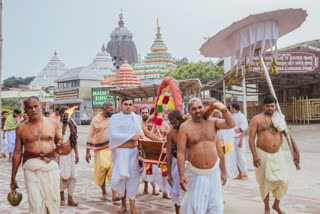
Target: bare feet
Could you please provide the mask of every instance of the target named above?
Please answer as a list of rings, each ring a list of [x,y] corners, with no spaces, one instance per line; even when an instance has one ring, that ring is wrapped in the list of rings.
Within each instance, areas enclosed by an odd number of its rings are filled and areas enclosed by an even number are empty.
[[[159,195],[159,193],[154,186],[153,190],[152,195],[157,196]]]
[[[126,211],[127,211],[127,207],[120,206],[122,207],[116,212],[121,213],[122,213]]]
[[[107,199],[107,193],[103,193],[101,198],[100,199],[104,201],[108,200]]]
[[[278,212],[278,214],[285,214],[280,208],[280,207],[273,205],[272,207],[274,210]]]
[[[248,176],[246,174],[244,175],[239,179],[242,180],[248,180]]]
[[[5,158],[6,156],[6,154],[2,154],[1,153],[0,158]]]
[[[65,200],[61,200],[60,202],[60,206],[65,206]]]
[[[141,214],[135,211],[130,211],[130,214]]]
[[[233,179],[241,179],[241,177],[243,176],[239,175],[238,176]]]
[[[270,214],[270,209],[265,209],[265,210],[264,214]]]
[[[68,202],[68,206],[76,206],[80,203],[75,202],[73,199],[69,199]]]
[[[163,194],[162,198],[169,199],[170,201],[171,198],[168,192],[163,192]]]
[[[112,201],[117,201],[121,200],[121,199],[118,193],[114,190],[112,190]]]
[[[11,156],[10,158],[9,156],[8,162],[11,162],[12,160]]]

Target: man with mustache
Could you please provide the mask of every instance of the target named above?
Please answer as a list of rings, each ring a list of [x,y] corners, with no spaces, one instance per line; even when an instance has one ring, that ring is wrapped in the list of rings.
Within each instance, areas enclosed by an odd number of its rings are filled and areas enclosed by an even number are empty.
[[[106,101],[102,107],[102,112],[98,113],[93,119],[90,124],[88,138],[86,154],[86,161],[89,163],[91,159],[90,149],[94,151],[94,167],[95,165],[94,174],[94,180],[96,184],[100,187],[102,191],[102,195],[101,200],[107,200],[106,184],[105,183],[107,177],[109,184],[111,184],[112,170],[113,170],[112,161],[112,154],[109,148],[109,127],[110,119],[112,115],[115,111],[115,107],[113,103]],[[114,201],[121,200],[115,190],[112,189],[112,200]]]
[[[284,214],[279,205],[282,198],[286,195],[288,186],[288,166],[281,148],[282,148],[284,131],[283,131],[286,126],[284,118],[276,118],[280,115],[276,108],[276,100],[272,97],[265,97],[263,107],[264,112],[253,117],[250,123],[249,134],[249,144],[253,157],[253,164],[256,170],[256,179],[260,187],[260,193],[265,206],[265,214],[270,214],[269,199],[269,193],[272,192],[272,194],[275,198],[272,208],[280,214]],[[289,132],[294,152],[294,163],[300,163],[299,151],[296,143]],[[256,135],[258,140],[255,142]]]
[[[181,189],[186,192],[181,203],[181,212],[185,214],[201,214],[210,213],[223,214],[222,187],[226,182],[226,171],[223,151],[219,142],[217,139],[217,129],[229,129],[234,127],[235,123],[230,112],[227,109],[220,101],[214,101],[211,104],[212,107],[219,110],[223,113],[225,119],[221,119],[209,117],[208,119],[204,119],[204,108],[200,99],[196,98],[192,98],[188,103],[188,111],[192,118],[184,122],[180,127],[178,137],[178,153],[177,155]]]
[[[60,172],[59,167],[56,161],[55,151],[55,147],[59,150],[65,151],[63,145],[59,144],[60,138],[58,126],[57,122],[49,118],[42,117],[41,104],[38,97],[33,96],[28,98],[24,102],[25,112],[28,114],[29,120],[19,125],[16,131],[16,145],[13,157],[12,172],[10,188],[13,192],[18,186],[16,179],[16,175],[22,159],[23,161],[22,166],[24,170],[25,185],[26,187],[29,205],[29,213],[39,213],[43,214],[48,212],[52,214],[58,214],[60,206],[60,195],[59,191],[60,181]]]
[[[180,126],[183,122],[183,117],[182,113],[178,110],[174,109],[175,110],[170,111],[168,115],[168,118],[173,129],[168,133],[167,138],[167,156],[166,154],[167,159],[168,179],[169,187],[169,191],[171,195],[172,200],[175,206],[176,214],[180,214],[180,188],[179,183],[180,179],[178,170],[177,159],[177,144],[178,134]]]

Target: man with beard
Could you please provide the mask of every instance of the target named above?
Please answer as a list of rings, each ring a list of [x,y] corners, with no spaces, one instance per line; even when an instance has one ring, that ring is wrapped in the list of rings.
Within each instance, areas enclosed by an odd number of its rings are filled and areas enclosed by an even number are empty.
[[[253,157],[253,161],[256,171],[256,179],[260,187],[260,193],[265,206],[265,214],[270,214],[269,199],[269,192],[271,192],[275,198],[272,208],[280,214],[284,214],[279,206],[281,199],[286,195],[288,186],[288,168],[282,149],[281,150],[284,131],[286,124],[284,118],[276,109],[276,100],[272,97],[265,97],[263,107],[264,112],[252,118],[249,130],[249,144]],[[294,152],[294,162],[299,164],[299,151],[295,142],[290,133],[288,134],[291,140]],[[257,142],[255,146],[255,138],[257,134]]]
[[[221,102],[215,100],[211,104],[212,108],[220,110],[223,114],[225,119],[220,119],[209,117],[208,119],[204,119],[204,108],[200,99],[196,98],[192,98],[188,104],[188,111],[192,118],[182,124],[179,130],[178,139],[178,153],[177,155],[181,189],[186,192],[181,203],[181,212],[185,214],[199,214],[210,213],[223,214],[222,187],[226,182],[226,171],[223,151],[219,142],[217,139],[217,129],[229,129],[234,127],[235,123],[230,112],[227,109]]]
[[[115,111],[115,107],[113,103],[106,101],[102,107],[102,112],[98,113],[93,119],[90,124],[88,138],[86,154],[86,161],[89,163],[91,159],[90,149],[94,151],[94,164],[95,168],[93,177],[96,184],[100,187],[102,191],[102,195],[101,200],[107,200],[106,184],[105,183],[107,177],[109,184],[111,184],[112,170],[113,169],[112,162],[112,154],[109,148],[109,127],[110,119],[112,115]],[[112,189],[112,201],[116,201],[120,199],[116,191]]]
[[[19,125],[16,131],[16,145],[13,158],[11,182],[10,187],[13,192],[18,186],[16,179],[16,175],[23,156],[23,164],[25,183],[29,204],[29,213],[39,213],[43,214],[48,212],[52,214],[59,214],[60,200],[59,188],[60,182],[60,172],[59,167],[55,159],[55,145],[58,150],[64,151],[64,147],[63,144],[59,144],[60,138],[57,122],[48,118],[42,117],[41,110],[41,105],[38,97],[33,96],[28,98],[24,101],[25,111],[29,115],[29,120]]]
[[[146,175],[144,164],[142,164],[142,171],[141,169],[142,174],[141,178],[144,182],[144,189],[143,194],[148,194],[148,181],[150,181],[152,182],[150,182],[153,189],[152,194],[156,196],[159,195],[159,194],[156,189],[156,182],[153,182],[152,179],[153,181],[152,175]],[[152,125],[151,123],[151,128],[149,124],[150,124],[148,118],[149,120],[150,114],[149,110],[147,107],[143,107],[141,108],[140,109],[140,115],[142,118],[143,122],[150,132],[150,130],[152,129]]]
[[[176,214],[180,214],[180,200],[179,202],[180,194],[180,188],[179,183],[180,179],[179,174],[177,162],[177,144],[178,134],[180,126],[183,122],[183,117],[182,113],[178,110],[174,109],[168,114],[168,118],[173,129],[168,133],[167,138],[167,156],[166,154],[167,159],[168,179],[169,187],[169,191],[171,195],[172,200],[175,206]]]
[[[60,205],[64,207],[65,203],[64,190],[67,189],[68,193],[68,206],[76,206],[79,204],[73,200],[73,195],[75,188],[76,183],[76,179],[75,164],[78,164],[79,160],[77,139],[78,137],[76,122],[71,119],[67,122],[68,125],[65,131],[64,137],[63,142],[66,143],[70,143],[72,149],[70,153],[66,155],[61,155],[57,152],[57,161],[59,165],[60,169],[60,199],[61,197]],[[60,115],[60,121],[58,121],[59,133],[62,133],[64,120],[64,114],[68,109],[68,107],[64,106],[59,109]]]

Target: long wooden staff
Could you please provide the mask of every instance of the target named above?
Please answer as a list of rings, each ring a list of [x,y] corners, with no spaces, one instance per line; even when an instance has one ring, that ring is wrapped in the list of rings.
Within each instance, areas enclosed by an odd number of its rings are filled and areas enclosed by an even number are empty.
[[[259,54],[260,60],[261,61],[264,73],[271,95],[274,97],[276,101],[276,105],[278,110],[281,115],[282,113],[277,97],[268,71],[262,56],[260,52]],[[284,131],[285,135],[289,148],[290,151],[292,155],[293,158],[295,153],[293,147],[289,134],[287,127],[287,125]],[[294,163],[296,167],[296,170],[300,170],[301,168],[299,165],[299,163]]]

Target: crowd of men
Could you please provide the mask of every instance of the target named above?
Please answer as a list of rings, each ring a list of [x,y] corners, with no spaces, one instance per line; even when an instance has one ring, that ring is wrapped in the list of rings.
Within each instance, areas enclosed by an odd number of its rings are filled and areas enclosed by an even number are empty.
[[[124,98],[121,102],[121,109],[120,113],[115,113],[115,106],[110,102],[106,102],[102,107],[102,111],[95,116],[90,125],[86,150],[86,160],[89,164],[91,160],[91,150],[94,150],[94,171],[93,180],[102,190],[101,200],[107,200],[106,179],[111,187],[113,201],[121,201],[121,206],[117,212],[124,212],[128,209],[125,197],[129,198],[130,213],[136,214],[135,202],[141,179],[145,183],[144,194],[148,193],[148,181],[153,187],[152,195],[158,195],[157,185],[162,192],[163,198],[172,199],[177,213],[189,214],[223,213],[222,186],[231,178],[243,180],[248,180],[245,153],[246,149],[245,134],[248,128],[248,121],[240,111],[240,106],[234,102],[229,109],[219,101],[214,101],[209,108],[214,108],[213,116],[205,117],[205,108],[199,98],[192,98],[188,103],[188,113],[191,119],[185,120],[181,112],[177,110],[169,111],[168,118],[170,125],[165,123],[157,128],[152,121],[152,111],[145,107],[140,109],[140,115],[134,112],[134,100],[130,98]],[[12,175],[10,187],[13,192],[18,186],[16,175],[21,162],[24,173],[30,213],[59,213],[59,207],[65,205],[64,189],[68,191],[67,202],[69,206],[78,206],[73,197],[76,181],[75,166],[79,161],[77,138],[77,127],[72,119],[67,121],[67,127],[65,133],[61,135],[64,124],[66,107],[59,108],[50,118],[42,116],[40,101],[37,97],[30,97],[24,101],[24,109],[28,117],[21,125],[16,112],[6,118],[2,135],[8,138],[8,152],[12,160]],[[264,112],[254,117],[250,123],[249,136],[249,143],[252,154],[261,196],[265,204],[265,213],[270,213],[269,202],[269,191],[276,198],[273,207],[279,214],[283,213],[279,206],[280,201],[287,191],[288,183],[288,174],[284,156],[281,150],[282,134],[273,124],[272,119],[273,114],[276,110],[274,97],[267,97],[264,101]],[[166,142],[167,166],[167,176],[163,175],[160,168],[156,165],[152,165],[151,174],[147,172],[147,167],[139,163],[137,146],[140,139],[146,139]],[[299,163],[299,152],[296,144],[292,138],[295,153],[294,162]],[[15,137],[13,149],[9,142],[9,135],[12,143],[12,129]],[[72,149],[68,154],[64,154],[69,144]],[[256,145],[254,139],[258,137]]]

